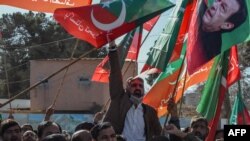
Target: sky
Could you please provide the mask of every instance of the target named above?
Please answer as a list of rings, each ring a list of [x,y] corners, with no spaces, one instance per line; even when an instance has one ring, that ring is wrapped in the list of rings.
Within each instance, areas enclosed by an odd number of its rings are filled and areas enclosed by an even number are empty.
[[[139,73],[141,69],[145,62],[147,58],[147,55],[146,55],[149,50],[149,48],[153,46],[154,43],[157,39],[161,33],[168,18],[168,16],[170,13],[169,11],[162,14],[162,15],[155,26],[146,39],[141,47],[141,50],[139,54],[138,61],[138,71]],[[11,13],[16,12],[21,12],[26,13],[30,10],[27,10],[15,7],[4,5],[0,5],[0,17],[3,14]],[[93,0],[93,4],[99,3],[101,1],[99,0]],[[144,37],[149,33],[144,30],[143,37]],[[47,13],[48,15],[52,15],[53,14]]]

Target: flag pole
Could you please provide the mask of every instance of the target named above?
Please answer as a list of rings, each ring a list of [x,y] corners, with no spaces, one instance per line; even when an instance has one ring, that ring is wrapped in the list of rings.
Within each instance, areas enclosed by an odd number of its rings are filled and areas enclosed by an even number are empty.
[[[71,62],[60,69],[56,71],[50,75],[43,79],[37,82],[28,88],[27,88],[16,95],[12,97],[1,105],[0,104],[0,108],[1,108],[14,100],[18,97],[24,94],[32,89],[36,87],[42,83],[46,81],[59,73],[65,69],[69,67],[77,62],[90,53],[98,49],[96,48],[94,48],[90,50],[83,54],[79,57]]]
[[[152,27],[151,29],[145,37],[142,42],[140,46],[141,47],[145,42],[145,41],[151,32],[153,28],[154,28],[160,17],[159,17],[155,23]],[[143,25],[142,24],[142,26],[143,26]]]
[[[61,91],[61,89],[63,85],[66,75],[68,71],[69,67],[68,66],[65,70],[63,77],[57,90],[57,92],[52,104],[52,107],[54,107],[59,96]],[[79,43],[79,39],[77,39],[71,54],[70,60],[74,59],[73,58],[73,56],[77,47]]]
[[[183,70],[183,65],[185,61],[186,55],[186,51],[183,56],[183,60],[181,64],[181,69],[180,67],[179,73],[177,77],[177,80],[173,91],[172,96],[171,94],[169,98],[173,98],[175,95],[177,89],[177,85],[181,74]],[[167,111],[165,120],[164,123],[165,126],[167,122],[169,117],[169,113]]]
[[[180,103],[179,112],[178,116],[182,115],[181,114],[181,110],[183,102],[183,97],[186,84],[187,73],[187,70],[183,70],[186,71],[185,73],[184,82],[182,89],[182,95]],[[177,82],[177,84],[178,84],[178,83]]]

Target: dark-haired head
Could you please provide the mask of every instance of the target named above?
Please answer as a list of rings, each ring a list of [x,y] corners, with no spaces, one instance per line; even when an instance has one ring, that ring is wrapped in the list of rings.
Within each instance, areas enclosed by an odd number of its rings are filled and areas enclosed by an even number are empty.
[[[116,135],[114,130],[111,124],[112,123],[106,122],[101,122],[103,123],[99,123],[94,126],[91,130],[90,133],[91,131],[92,138],[98,141],[98,139],[103,137],[104,136],[108,138],[116,138]],[[105,130],[107,132],[102,132]]]
[[[58,133],[62,133],[62,130],[60,125],[55,122],[49,121],[44,121],[40,123],[39,122],[38,129],[38,138],[40,139],[44,138],[44,137],[49,135],[52,134]]]
[[[52,134],[50,135],[49,135],[43,138],[41,141],[67,141],[64,135],[62,134]]]

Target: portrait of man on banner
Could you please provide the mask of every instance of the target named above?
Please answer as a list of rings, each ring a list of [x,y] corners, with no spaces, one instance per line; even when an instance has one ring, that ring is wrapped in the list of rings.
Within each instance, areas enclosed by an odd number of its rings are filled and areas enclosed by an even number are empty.
[[[192,73],[214,57],[224,51],[229,49],[233,45],[246,41],[249,37],[249,17],[248,0],[199,0],[194,12],[194,14],[191,20],[190,27],[188,33],[188,39],[187,56],[188,66],[187,66],[189,74],[193,74]]]

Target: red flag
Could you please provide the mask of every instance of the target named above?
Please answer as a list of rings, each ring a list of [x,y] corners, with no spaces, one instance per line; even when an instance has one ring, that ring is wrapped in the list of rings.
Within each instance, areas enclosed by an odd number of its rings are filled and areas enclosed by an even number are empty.
[[[138,57],[138,54],[141,46],[142,34],[142,28],[138,29],[140,30],[136,30],[136,31],[133,38],[131,46],[130,45],[129,50],[126,58],[129,59],[136,61],[137,61]]]
[[[194,9],[195,6],[197,1],[195,0],[193,2],[189,2],[186,7],[182,22],[180,28],[177,38],[175,45],[175,47],[172,53],[172,55],[170,59],[170,62],[175,60],[179,58],[186,35],[187,31],[188,31],[191,17],[193,13]]]
[[[69,33],[78,38],[86,41],[98,48],[102,47],[106,43],[111,40],[111,41],[124,34],[128,32],[147,21],[160,14],[174,5],[170,2],[166,0],[136,0],[132,1],[128,0],[118,0],[114,1],[110,1],[99,4],[74,8],[63,8],[57,9],[54,13],[54,17]]]
[[[160,16],[161,15],[157,16],[147,22],[143,24],[143,28],[148,31],[151,31],[154,26],[158,20]]]
[[[237,46],[233,46],[231,49],[230,54],[229,68],[228,72],[227,81],[228,86],[230,86],[234,83],[239,80],[241,76],[240,75],[240,70],[238,60],[238,55]]]
[[[56,10],[54,9],[61,8],[77,7],[81,6],[90,5],[92,2],[92,0],[0,0],[0,4],[3,5],[8,5],[17,7],[30,10],[33,11],[43,12],[52,13]]]
[[[108,62],[109,58],[107,55],[102,61],[96,68],[92,77],[92,81],[102,82],[105,83],[109,82],[109,77],[110,69],[106,66],[108,66]]]

